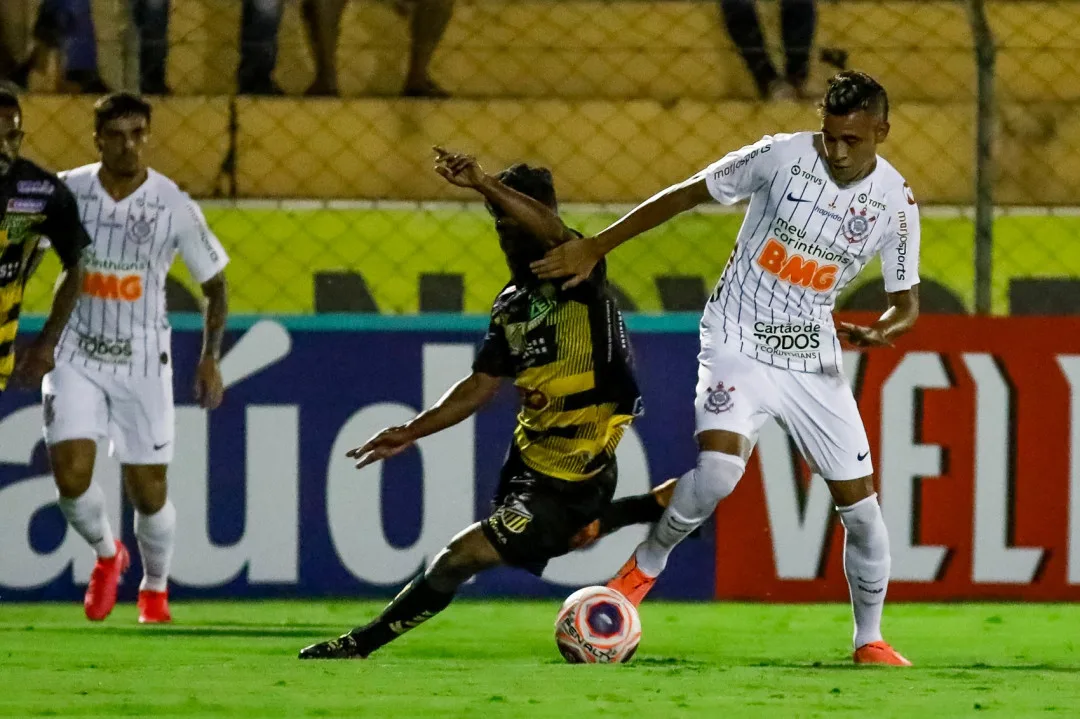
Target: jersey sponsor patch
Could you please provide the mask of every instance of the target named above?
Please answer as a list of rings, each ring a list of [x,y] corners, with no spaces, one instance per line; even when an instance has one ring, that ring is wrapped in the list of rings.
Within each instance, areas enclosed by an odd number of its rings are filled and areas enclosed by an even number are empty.
[[[106,363],[119,364],[125,364],[130,363],[133,355],[132,342],[130,338],[118,339],[84,335],[80,334],[78,340],[78,351],[88,358]]]
[[[7,204],[7,211],[11,213],[28,214],[39,214],[44,211],[47,203],[43,200],[24,198],[11,198]]]
[[[55,185],[47,180],[40,180],[38,181],[28,180],[18,181],[16,186],[17,192],[21,194],[40,195],[51,196],[55,191]]]
[[[101,299],[134,302],[143,297],[143,279],[141,274],[118,274],[103,272],[92,271],[86,273],[82,291],[84,295]]]
[[[832,289],[836,282],[839,266],[810,259],[796,253],[789,253],[783,244],[770,237],[757,259],[757,264],[768,273],[787,283],[820,292],[827,292]]]
[[[817,322],[797,323],[772,323],[757,320],[754,324],[754,338],[764,353],[796,359],[817,359],[820,355],[822,324]]]

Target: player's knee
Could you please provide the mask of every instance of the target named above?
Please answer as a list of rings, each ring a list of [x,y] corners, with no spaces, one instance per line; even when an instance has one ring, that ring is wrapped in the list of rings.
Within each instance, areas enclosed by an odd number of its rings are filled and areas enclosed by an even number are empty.
[[[123,471],[125,487],[129,498],[138,513],[145,515],[151,515],[157,513],[165,504],[167,497],[167,488],[164,470],[145,468],[136,469],[128,465]]]
[[[436,557],[429,568],[427,574],[429,578],[433,578],[446,584],[460,585],[477,573],[497,564],[499,560],[498,554],[486,539],[477,524],[454,538]]]
[[[745,470],[745,462],[741,457],[720,452],[702,451],[698,455],[694,488],[699,504],[714,506],[733,492]]]
[[[89,487],[92,480],[94,462],[95,458],[93,453],[82,452],[70,443],[60,443],[50,448],[50,461],[59,495],[65,498],[75,498],[81,496]]]

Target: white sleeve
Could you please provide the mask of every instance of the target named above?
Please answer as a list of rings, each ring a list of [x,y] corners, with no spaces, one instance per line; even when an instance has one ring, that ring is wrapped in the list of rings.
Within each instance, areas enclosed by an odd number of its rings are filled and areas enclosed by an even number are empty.
[[[897,292],[909,289],[920,282],[919,275],[919,261],[921,238],[919,210],[909,186],[905,182],[903,189],[894,193],[890,202],[890,212],[889,225],[880,251],[884,283],[887,292]]]
[[[771,180],[771,170],[774,164],[774,137],[767,135],[757,142],[734,151],[709,166],[698,175],[704,174],[709,192],[716,201],[726,205],[734,204],[749,197],[754,192],[765,186]]]
[[[200,208],[187,195],[183,195],[183,200],[176,212],[175,227],[178,251],[194,280],[202,284],[221,272],[228,263],[229,259],[219,240],[211,231]]]

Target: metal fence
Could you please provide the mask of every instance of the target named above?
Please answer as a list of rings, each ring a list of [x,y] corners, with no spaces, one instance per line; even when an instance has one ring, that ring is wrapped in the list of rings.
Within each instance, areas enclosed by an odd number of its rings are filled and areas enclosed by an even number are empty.
[[[199,198],[234,259],[231,275],[236,311],[255,313],[485,311],[507,274],[486,215],[467,193],[449,187],[430,171],[430,147],[434,142],[475,153],[489,170],[522,160],[551,166],[568,223],[589,234],[630,206],[762,134],[816,127],[815,101],[827,77],[842,67],[863,69],[878,77],[890,92],[892,134],[881,152],[907,177],[923,209],[923,301],[931,311],[1012,314],[1080,312],[1080,58],[1080,2],[1003,0],[789,0],[785,2],[646,0],[457,0],[441,39],[436,31],[450,7],[446,0],[402,0],[385,3],[285,0],[269,27],[253,10],[275,13],[276,0],[184,0],[171,3],[166,30],[146,27],[151,0],[137,2],[134,23],[127,0],[95,0],[92,13],[100,76],[113,87],[163,82],[171,93],[155,99],[153,164]],[[612,276],[628,309],[698,310],[726,259],[742,216],[718,208],[687,215],[612,255]],[[74,86],[61,58],[30,74],[26,104],[27,152],[55,170],[92,161],[90,97],[54,93]],[[25,55],[39,3],[4,0],[0,27],[16,61]],[[878,308],[881,284],[870,273],[844,297],[848,306]],[[436,47],[428,71],[438,89],[416,82],[425,48]],[[170,301],[183,309],[188,281],[181,269]],[[41,280],[30,289],[31,307],[43,307],[49,287]],[[755,6],[767,51],[752,50]],[[305,40],[305,16],[322,45]],[[335,77],[338,96],[307,97],[305,92],[329,93]],[[440,90],[450,97],[402,97]],[[340,33],[334,44],[336,8],[341,7]]]

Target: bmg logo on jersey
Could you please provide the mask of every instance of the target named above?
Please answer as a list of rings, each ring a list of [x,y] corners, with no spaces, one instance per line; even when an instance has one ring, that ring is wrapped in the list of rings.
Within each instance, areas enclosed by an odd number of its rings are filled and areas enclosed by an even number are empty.
[[[82,290],[83,294],[100,299],[117,300],[133,302],[143,298],[143,287],[142,276],[137,274],[123,275],[101,272],[91,271],[86,273]]]
[[[836,283],[839,266],[835,264],[820,264],[815,260],[811,260],[794,253],[789,254],[785,246],[775,239],[769,238],[756,260],[757,264],[767,272],[786,282],[819,292],[826,292],[832,289]]]

